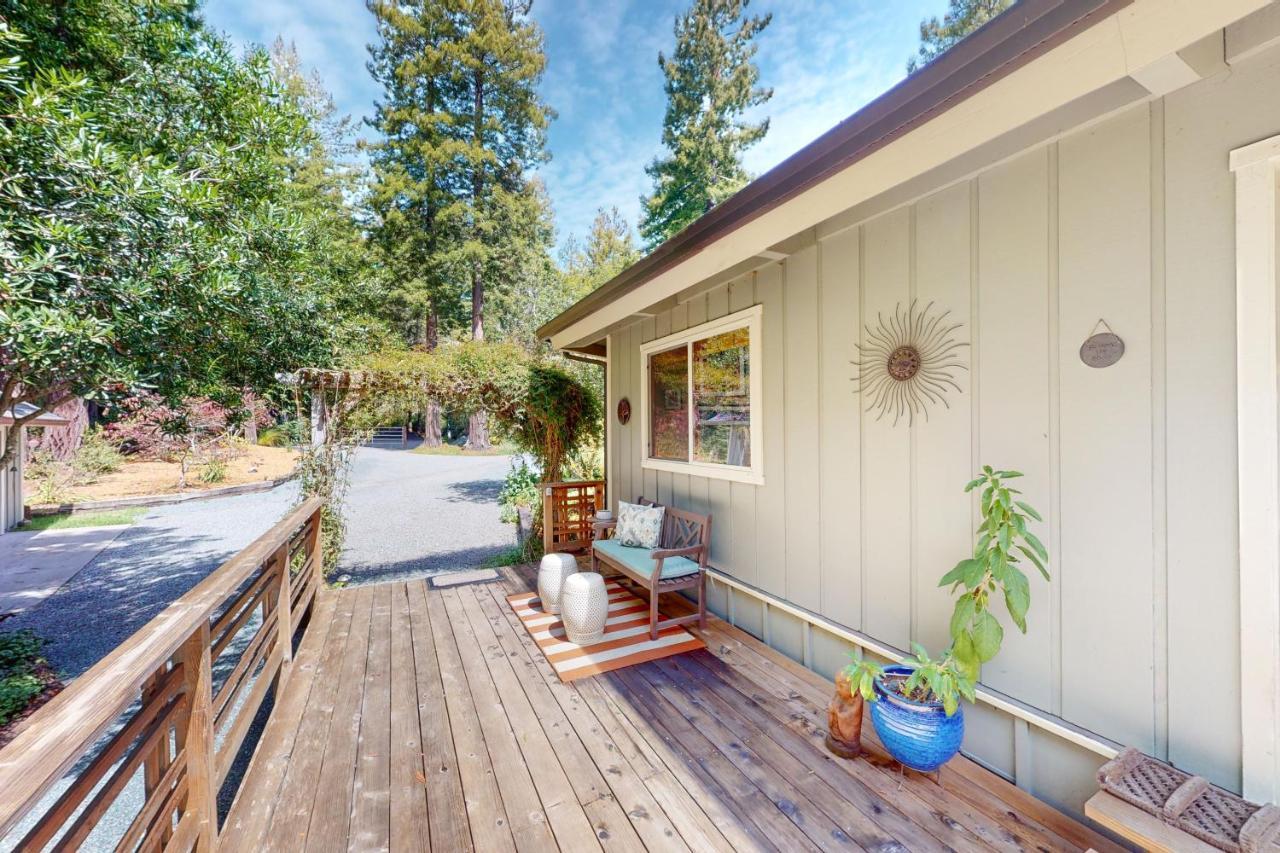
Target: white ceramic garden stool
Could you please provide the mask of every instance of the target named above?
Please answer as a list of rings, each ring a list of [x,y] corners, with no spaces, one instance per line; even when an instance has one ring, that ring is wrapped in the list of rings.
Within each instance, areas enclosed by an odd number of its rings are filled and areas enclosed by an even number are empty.
[[[608,597],[603,577],[597,572],[583,571],[570,575],[565,579],[560,599],[561,615],[568,640],[578,645],[587,645],[601,641],[608,613]]]
[[[578,564],[572,555],[564,553],[551,553],[543,556],[540,562],[538,577],[538,594],[543,612],[558,615],[561,611],[561,597],[563,584],[566,578],[578,571]]]

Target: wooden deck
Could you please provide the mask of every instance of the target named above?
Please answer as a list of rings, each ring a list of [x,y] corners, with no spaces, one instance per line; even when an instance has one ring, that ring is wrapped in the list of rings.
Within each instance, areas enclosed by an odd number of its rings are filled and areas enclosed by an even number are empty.
[[[420,581],[323,592],[295,664],[223,830],[221,849],[250,850],[614,850],[866,849],[871,850],[1031,850],[1116,849],[1096,834],[964,759],[951,762],[938,779],[900,771],[883,757],[846,761],[829,756],[821,744],[829,684],[718,619],[702,634],[710,649],[562,685],[504,602],[504,594],[528,588],[528,575],[512,570],[502,582],[433,591]]]

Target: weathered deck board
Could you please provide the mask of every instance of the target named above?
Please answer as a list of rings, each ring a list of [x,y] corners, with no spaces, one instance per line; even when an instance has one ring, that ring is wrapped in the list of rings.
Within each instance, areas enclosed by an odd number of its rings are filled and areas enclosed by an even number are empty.
[[[883,757],[868,726],[872,760],[843,761],[828,754],[821,744],[829,687],[821,678],[714,618],[704,633],[709,649],[566,684],[561,683],[504,601],[505,593],[530,587],[530,574],[507,570],[500,582],[436,591],[417,581],[323,593],[291,675],[223,831],[228,849],[329,850],[829,850],[1114,850],[1104,839],[968,762],[951,764],[938,779],[899,770]]]

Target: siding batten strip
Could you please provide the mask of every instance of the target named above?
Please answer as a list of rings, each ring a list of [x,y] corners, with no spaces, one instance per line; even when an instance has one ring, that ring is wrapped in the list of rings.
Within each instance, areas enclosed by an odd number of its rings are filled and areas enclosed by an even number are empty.
[[[1165,106],[1162,98],[1152,101],[1150,108],[1151,222],[1151,352],[1152,496],[1152,587],[1154,667],[1153,701],[1155,755],[1167,761],[1169,757],[1169,640],[1168,634],[1167,441],[1166,279],[1165,120]]]
[[[1060,307],[1060,260],[1059,249],[1060,223],[1059,146],[1056,142],[1048,146],[1048,174],[1047,280],[1049,313],[1047,336],[1049,373],[1047,377],[1049,388],[1048,436],[1050,505],[1048,509],[1050,562],[1050,570],[1060,572],[1063,566],[1062,531],[1062,462]],[[1049,583],[1049,692],[1051,713],[1063,715],[1062,610],[1062,589],[1059,575],[1059,583]]]

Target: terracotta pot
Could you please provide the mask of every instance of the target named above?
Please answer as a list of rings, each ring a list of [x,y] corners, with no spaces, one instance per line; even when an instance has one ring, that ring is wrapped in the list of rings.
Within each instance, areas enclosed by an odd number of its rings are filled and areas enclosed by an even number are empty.
[[[863,753],[860,740],[863,718],[864,700],[842,670],[835,677],[835,693],[828,709],[828,733],[825,740],[826,746],[833,754],[845,758],[853,758]]]

